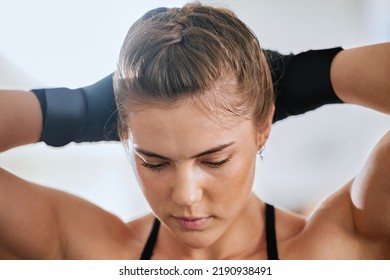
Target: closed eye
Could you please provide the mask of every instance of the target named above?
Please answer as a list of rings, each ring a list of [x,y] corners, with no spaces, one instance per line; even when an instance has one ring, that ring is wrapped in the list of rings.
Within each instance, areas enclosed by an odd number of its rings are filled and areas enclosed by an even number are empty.
[[[140,164],[144,167],[153,171],[157,171],[162,169],[166,167],[169,164],[167,163],[151,164],[144,161]]]
[[[229,157],[221,161],[213,162],[203,161],[202,163],[214,168],[218,168],[221,167],[231,160],[232,156],[230,155]]]

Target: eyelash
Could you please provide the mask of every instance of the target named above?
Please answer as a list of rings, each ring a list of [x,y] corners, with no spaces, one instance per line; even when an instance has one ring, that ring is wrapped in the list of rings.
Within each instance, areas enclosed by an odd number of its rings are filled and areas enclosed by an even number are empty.
[[[146,168],[151,170],[152,171],[160,171],[168,165],[169,163],[151,164],[150,164],[146,162],[142,162],[141,165]],[[233,156],[229,156],[229,157],[221,161],[217,162],[204,162],[202,163],[212,168],[218,169],[222,167],[227,163],[229,162],[232,157]]]
[[[231,160],[232,156],[230,156],[225,159],[221,161],[217,162],[205,162],[203,163],[213,168],[218,169],[222,167]]]
[[[168,163],[155,164],[157,165],[146,163],[148,162],[143,162],[140,164],[144,167],[153,171],[159,171]]]

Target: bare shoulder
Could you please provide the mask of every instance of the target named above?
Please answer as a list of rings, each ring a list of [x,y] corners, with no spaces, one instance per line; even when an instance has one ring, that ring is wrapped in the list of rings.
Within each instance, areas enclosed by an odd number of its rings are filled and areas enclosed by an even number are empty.
[[[145,244],[151,230],[155,217],[152,213],[149,213],[145,215],[130,221],[126,224],[131,234],[134,238],[135,239],[143,244]]]
[[[147,241],[149,235],[151,231],[155,217],[152,213],[143,216],[136,219],[130,221],[126,224],[130,234],[132,238],[132,243],[133,251],[135,255],[135,258],[138,259],[142,252]]]
[[[73,244],[65,257],[71,259],[138,259],[148,236],[148,225],[149,229],[153,223],[153,215],[150,214],[127,223],[115,215],[83,199],[66,194],[57,194],[62,196],[59,205],[59,211],[65,216],[60,219],[65,221],[63,227],[67,237],[66,243]]]
[[[310,215],[302,225],[301,230],[292,235],[286,240],[281,242],[280,251],[281,258],[290,259],[381,259],[386,258],[387,253],[383,251],[383,242],[379,239],[372,239],[357,232],[352,210],[350,195],[353,179],[343,187],[334,193],[319,205],[317,209]]]
[[[11,259],[133,259],[138,236],[130,231],[125,222],[115,215],[84,199],[58,190],[41,186],[24,180],[5,170],[0,168],[0,228],[0,258]]]
[[[308,217],[300,217],[292,219],[294,227],[290,231],[290,235],[285,239],[280,239],[279,250],[280,258],[285,259],[334,259],[343,258],[336,252],[341,245],[345,250],[350,242],[353,235],[353,222],[351,216],[350,203],[348,203],[348,186],[346,186],[336,192],[319,205],[315,211]],[[288,222],[284,225],[290,226]]]
[[[304,222],[297,220],[297,231],[291,230],[291,235],[280,239],[280,258],[299,259],[388,259],[390,255],[390,183],[390,132],[387,132],[381,139],[371,153],[365,165],[357,177],[351,180],[321,203],[315,211]],[[287,221],[295,220],[288,217]],[[281,225],[288,225],[287,223]]]
[[[278,242],[282,242],[290,239],[296,236],[301,232],[302,232],[306,224],[306,218],[302,215],[293,212],[278,208],[279,209],[275,209],[275,224]]]

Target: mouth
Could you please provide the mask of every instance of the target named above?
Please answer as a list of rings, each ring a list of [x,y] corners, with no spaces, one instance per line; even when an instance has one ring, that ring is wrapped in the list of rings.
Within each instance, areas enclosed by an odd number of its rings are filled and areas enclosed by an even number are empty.
[[[212,217],[175,217],[174,215],[174,218],[180,227],[186,230],[190,230],[195,231],[204,229],[209,222],[211,218]]]

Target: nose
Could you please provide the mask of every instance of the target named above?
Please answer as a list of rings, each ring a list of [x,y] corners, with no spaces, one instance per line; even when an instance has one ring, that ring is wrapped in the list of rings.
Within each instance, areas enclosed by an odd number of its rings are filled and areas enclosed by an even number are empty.
[[[197,176],[196,171],[191,169],[191,166],[186,168],[182,168],[177,171],[174,182],[172,195],[172,199],[178,204],[182,206],[186,206],[188,207],[202,200],[203,190],[202,192],[201,184],[199,176]]]

